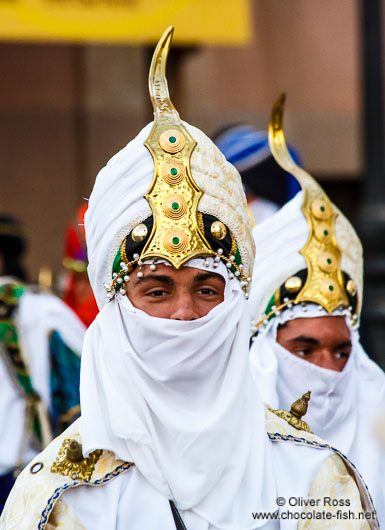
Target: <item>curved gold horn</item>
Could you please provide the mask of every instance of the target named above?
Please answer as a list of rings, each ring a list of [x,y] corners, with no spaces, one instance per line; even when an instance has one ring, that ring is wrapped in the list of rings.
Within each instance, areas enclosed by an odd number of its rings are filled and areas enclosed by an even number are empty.
[[[324,191],[314,178],[294,162],[287,148],[283,130],[283,114],[285,99],[285,94],[281,94],[272,109],[269,130],[269,143],[271,151],[277,163],[285,170],[293,175],[299,182],[304,194],[302,210],[308,222],[309,228],[309,234],[307,242],[300,252],[305,258],[308,273],[306,281],[304,286],[296,298],[295,303],[304,301],[317,303],[322,306],[330,313],[339,307],[347,307],[349,304],[344,285],[344,280],[341,268],[341,252],[336,241],[335,230],[335,225],[338,212]]]
[[[153,55],[149,73],[149,91],[154,110],[155,115],[160,114],[165,112],[170,113],[170,112],[174,113],[179,117],[177,112],[170,99],[166,75],[166,67],[168,55],[171,44],[174,31],[174,27],[170,26],[166,30],[159,41]]]
[[[306,193],[310,192],[320,194],[328,201],[330,201],[323,189],[319,185],[312,176],[294,162],[287,148],[283,130],[283,116],[286,97],[285,93],[282,93],[275,103],[272,109],[269,127],[269,143],[271,151],[277,163],[285,170],[293,175],[297,180],[301,186],[302,190]]]
[[[141,255],[141,261],[152,258],[163,258],[168,260],[175,268],[179,268],[192,257],[215,254],[206,240],[199,224],[197,207],[203,193],[192,178],[190,164],[190,159],[196,143],[181,120],[169,97],[167,82],[165,74],[167,57],[174,29],[170,26],[162,36],[154,52],[149,75],[149,90],[154,109],[154,122],[149,135],[144,144],[152,155],[154,163],[154,175],[152,183],[145,196],[151,208],[153,216],[153,228]]]

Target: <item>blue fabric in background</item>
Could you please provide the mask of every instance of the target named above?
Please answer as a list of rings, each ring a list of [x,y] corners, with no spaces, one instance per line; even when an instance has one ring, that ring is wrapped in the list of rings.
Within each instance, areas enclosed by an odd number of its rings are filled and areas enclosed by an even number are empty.
[[[66,345],[61,336],[56,330],[51,333],[49,344],[51,365],[50,380],[52,403],[51,415],[54,431],[60,433],[65,428],[74,420],[78,413],[69,419],[64,417],[72,410],[75,410],[80,404],[79,385],[80,387],[80,357]]]
[[[275,161],[270,151],[267,133],[257,130],[254,126],[244,125],[238,125],[223,130],[214,137],[214,141],[229,162],[233,164],[239,171],[246,188],[257,196],[282,205],[296,195],[300,188],[298,181],[289,173],[283,170]],[[294,161],[301,166],[301,159],[297,150],[289,144],[288,149]]]

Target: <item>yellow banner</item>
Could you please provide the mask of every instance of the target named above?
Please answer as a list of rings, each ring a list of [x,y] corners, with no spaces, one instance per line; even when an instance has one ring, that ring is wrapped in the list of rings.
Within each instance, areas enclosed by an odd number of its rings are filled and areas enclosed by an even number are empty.
[[[251,33],[249,0],[0,0],[0,40],[34,41],[99,42],[145,44],[157,42],[167,26],[175,25],[174,42],[187,45],[198,44],[238,45],[248,43]]]

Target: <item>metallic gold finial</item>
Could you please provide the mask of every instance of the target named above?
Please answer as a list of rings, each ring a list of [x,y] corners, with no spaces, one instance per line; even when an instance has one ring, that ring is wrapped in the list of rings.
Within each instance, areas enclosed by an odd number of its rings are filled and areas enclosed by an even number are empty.
[[[102,454],[102,450],[94,450],[89,456],[84,458],[82,454],[82,446],[78,441],[70,439],[64,439],[64,440],[57,456],[51,467],[51,472],[71,477],[71,479],[75,480],[90,481],[95,466]]]
[[[349,302],[344,286],[343,275],[341,269],[341,252],[337,244],[335,234],[335,225],[337,213],[335,208],[326,194],[313,177],[297,165],[293,160],[288,151],[283,131],[283,116],[285,96],[283,93],[273,106],[269,128],[269,142],[271,151],[277,163],[286,171],[292,174],[299,182],[304,194],[302,210],[308,222],[309,228],[309,234],[307,242],[300,252],[305,258],[308,272],[305,284],[295,299],[294,303],[305,302],[313,302],[322,306],[330,313],[339,307],[349,307]]]
[[[68,444],[66,448],[66,458],[71,462],[78,462],[83,459],[82,451],[82,447],[80,443],[75,440],[71,440]]]
[[[308,393],[303,394],[301,398],[292,403],[290,411],[291,414],[300,420],[307,412],[308,407],[308,403],[310,399],[310,397],[311,391],[306,392]]]
[[[141,254],[140,260],[157,257],[166,259],[177,269],[191,258],[203,255],[215,255],[198,226],[197,209],[202,192],[193,180],[190,169],[190,159],[196,143],[180,120],[178,113],[170,100],[166,77],[166,63],[174,29],[170,26],[165,32],[159,42],[154,53],[149,74],[149,89],[154,111],[154,123],[149,136],[144,144],[150,152],[154,161],[154,177],[150,188],[145,196],[152,210],[154,222],[152,232]]]
[[[269,410],[278,416],[286,421],[292,426],[299,430],[303,430],[307,432],[312,433],[308,425],[302,418],[307,412],[311,391],[308,391],[299,399],[292,403],[291,407],[290,412],[283,410],[276,410],[269,408]]]

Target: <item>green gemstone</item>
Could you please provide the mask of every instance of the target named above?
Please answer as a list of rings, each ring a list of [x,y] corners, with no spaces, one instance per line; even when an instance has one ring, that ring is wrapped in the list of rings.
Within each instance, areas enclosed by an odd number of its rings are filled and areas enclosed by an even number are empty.
[[[180,205],[176,202],[173,202],[171,206],[173,210],[178,210],[179,206]]]
[[[170,136],[169,138],[169,142],[171,143],[175,143],[177,140],[175,136]]]
[[[323,213],[325,211],[325,207],[324,206],[320,206],[320,209]]]
[[[334,290],[334,286],[330,285],[329,286],[329,290],[332,291]]]
[[[173,237],[172,240],[173,245],[178,245],[180,241],[181,240],[177,237]]]
[[[329,234],[328,230],[324,230],[324,235],[326,236],[330,235]]]
[[[178,171],[176,168],[172,168],[170,171],[170,174],[174,176],[177,175]]]
[[[332,259],[328,258],[327,261],[328,264],[331,264],[332,263]]]

